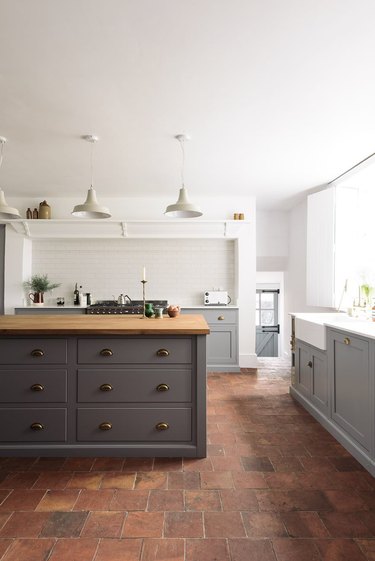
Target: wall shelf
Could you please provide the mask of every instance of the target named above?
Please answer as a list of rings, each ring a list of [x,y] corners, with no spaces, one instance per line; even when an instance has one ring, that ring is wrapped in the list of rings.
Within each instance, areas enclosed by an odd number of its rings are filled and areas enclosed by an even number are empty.
[[[17,219],[15,220],[3,220],[2,223],[8,224],[18,233],[30,239],[74,239],[97,238],[101,239],[138,238],[216,238],[237,239],[244,230],[243,226],[248,221],[224,220],[195,221],[190,219],[182,220],[146,220],[138,221],[108,220],[87,220],[65,219],[35,220]]]

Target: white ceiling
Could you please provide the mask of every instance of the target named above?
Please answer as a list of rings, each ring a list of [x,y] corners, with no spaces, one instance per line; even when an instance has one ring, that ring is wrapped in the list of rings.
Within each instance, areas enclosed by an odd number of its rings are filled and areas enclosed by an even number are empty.
[[[0,0],[0,134],[8,138],[0,180],[8,198],[15,196],[75,196],[81,200],[90,182],[90,145],[79,138],[83,134],[97,134],[101,140],[95,147],[94,172],[97,192],[109,196],[167,196],[174,203],[180,183],[180,148],[173,135],[185,131],[193,137],[186,147],[186,182],[192,199],[199,203],[199,196],[256,195],[260,207],[287,209],[297,194],[327,182],[375,150],[375,81],[374,64],[375,42],[375,1],[367,0]]]

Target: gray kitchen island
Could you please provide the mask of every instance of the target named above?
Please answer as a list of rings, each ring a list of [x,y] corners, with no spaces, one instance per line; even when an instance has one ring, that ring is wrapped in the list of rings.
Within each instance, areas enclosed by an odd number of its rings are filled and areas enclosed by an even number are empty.
[[[151,319],[138,316],[98,316],[80,315],[74,316],[0,316],[0,372],[2,392],[0,398],[0,456],[109,456],[206,457],[206,339],[209,329],[205,319],[199,315],[185,315],[175,318]]]

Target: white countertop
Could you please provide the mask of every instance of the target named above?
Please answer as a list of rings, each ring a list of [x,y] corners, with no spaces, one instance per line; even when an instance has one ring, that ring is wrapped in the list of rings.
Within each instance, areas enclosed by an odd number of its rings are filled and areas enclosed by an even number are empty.
[[[369,338],[375,339],[375,323],[370,320],[361,320],[354,318],[350,318],[354,321],[350,322],[332,322],[334,323],[326,322],[325,325],[326,327],[330,327],[361,336]]]

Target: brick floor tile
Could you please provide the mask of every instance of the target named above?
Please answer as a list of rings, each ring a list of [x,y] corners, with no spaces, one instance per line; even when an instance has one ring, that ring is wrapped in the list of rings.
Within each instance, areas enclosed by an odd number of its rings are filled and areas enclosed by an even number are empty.
[[[186,471],[212,471],[213,469],[211,458],[203,458],[199,459],[191,458],[184,458],[183,463],[183,470]]]
[[[149,493],[149,497],[147,509],[149,511],[175,511],[184,510],[184,498],[182,490],[151,490]]]
[[[299,474],[294,472],[290,473],[276,472],[278,473],[265,474],[265,479],[267,486],[273,489],[277,489],[277,488],[285,490],[286,489],[300,489],[301,485],[300,481]]]
[[[35,510],[45,493],[45,490],[36,490],[22,489],[12,491],[2,504],[1,503],[0,510],[2,511]]]
[[[68,511],[72,510],[77,500],[79,494],[79,490],[53,490],[47,492],[39,503],[36,509],[38,511]]]
[[[333,512],[321,512],[320,516],[322,520],[329,532],[331,537],[338,538],[366,538],[373,537],[373,533],[368,528],[357,513]]]
[[[83,529],[80,535],[84,537],[107,538],[120,538],[125,517],[125,512],[109,511],[99,511],[97,512],[91,512],[87,518]]]
[[[50,513],[32,512],[26,511],[28,512],[14,512],[8,519],[7,523],[2,528],[0,532],[0,537],[30,538],[34,538],[38,537],[44,525],[48,519]]]
[[[192,538],[196,537],[198,538],[203,537],[203,521],[202,514],[197,512],[165,512],[164,536],[168,538]]]
[[[88,512],[52,512],[44,526],[40,535],[42,537],[67,537],[71,538],[79,536],[88,515]]]
[[[73,476],[73,473],[68,471],[52,471],[41,473],[37,478],[32,488],[37,489],[64,490]]]
[[[305,458],[291,457],[275,457],[277,458],[272,458],[271,462],[276,472],[284,472],[288,473],[293,472],[298,472],[306,469],[301,461]]]
[[[145,511],[147,507],[149,492],[148,490],[125,490],[121,489],[115,491],[114,495],[110,504],[110,510],[122,510],[131,511],[136,510]]]
[[[211,457],[211,461],[214,471],[239,471],[243,470],[243,466],[239,457],[231,456],[232,457],[220,456]]]
[[[369,561],[375,561],[375,540],[373,539],[367,540],[369,539],[358,539],[360,540],[356,540],[356,544],[364,555]],[[318,544],[318,547],[320,547],[320,544]],[[343,540],[345,542],[348,540]],[[337,541],[341,541],[342,540],[337,540]]]
[[[216,490],[186,490],[185,493],[185,506],[187,511],[222,511],[219,492]]]
[[[219,445],[213,444],[209,444],[207,447],[207,453],[208,457],[223,456],[224,454],[224,447]]]
[[[366,557],[360,546],[361,540],[358,544],[350,539],[336,539],[334,540],[317,540],[316,545],[320,553],[322,561],[366,561]],[[370,555],[367,559],[371,560],[373,559]]]
[[[229,539],[229,548],[231,556],[231,561],[277,561],[270,541],[268,540],[242,539]],[[299,561],[305,561],[302,557]]]
[[[143,546],[142,550],[141,561],[185,561],[185,545],[183,539],[151,539],[145,538],[143,541]]]
[[[93,561],[98,546],[99,540],[97,539],[80,538],[79,540],[75,539],[64,538],[57,541],[52,551],[52,554],[48,561]]]
[[[323,492],[332,506],[332,509],[337,511],[344,512],[350,512],[364,510],[368,510],[368,507],[366,503],[355,491],[333,490],[327,490]]]
[[[268,488],[268,485],[263,474],[259,472],[232,472],[233,479],[234,483],[234,487],[237,489],[249,488],[254,489]]]
[[[135,489],[166,489],[167,483],[167,472],[162,472],[153,471],[151,472],[137,472],[135,484]]]
[[[281,514],[281,518],[287,529],[289,536],[293,538],[322,538],[329,537],[329,533],[316,512],[286,512]]]
[[[256,492],[256,494],[259,505],[261,511],[289,511],[293,510],[314,511],[327,511],[332,509],[330,503],[321,491],[309,491],[305,490],[301,491],[286,491],[273,490],[269,491],[261,490]]]
[[[273,472],[275,471],[272,463],[269,457],[258,457],[254,456],[250,457],[244,457],[244,456],[240,458],[245,471]]]
[[[223,539],[187,539],[186,544],[186,561],[230,561],[230,558],[228,549],[227,540]]]
[[[219,538],[225,536],[226,538],[245,537],[246,535],[242,518],[240,512],[231,512],[228,511],[224,512],[204,512],[204,520],[205,536],[209,538]]]
[[[42,540],[38,539],[15,539],[3,557],[1,561],[46,561],[54,545],[55,541],[51,539],[46,539]]]
[[[96,458],[92,467],[92,471],[121,471],[124,463],[124,459],[115,457],[99,457],[101,458]]]
[[[200,489],[200,476],[199,472],[168,472],[168,489]]]
[[[60,470],[63,466],[65,462],[65,458],[61,457],[39,457],[30,465],[29,470],[32,471],[40,471],[38,472]]]
[[[94,463],[95,459],[90,457],[91,458],[81,457],[67,457],[61,469],[61,470],[74,472],[79,471],[90,471]]]
[[[142,543],[142,539],[102,539],[99,544],[96,556],[95,557],[95,561],[139,561],[141,552]]]
[[[151,471],[153,470],[154,458],[126,458],[122,467],[122,471],[126,472]]]
[[[0,560],[2,557],[8,549],[13,542],[13,540],[4,538],[0,538]]]
[[[321,561],[320,553],[314,541],[310,540],[299,540],[287,538],[282,538],[278,539],[273,539],[272,544],[278,561]]]
[[[86,489],[100,489],[101,483],[103,476],[103,472],[77,472],[76,474],[75,472],[67,485],[67,488]]]
[[[200,472],[201,482],[201,489],[218,489],[233,488],[234,484],[231,472],[220,471],[218,472]]]
[[[243,521],[247,536],[253,538],[261,538],[284,537],[288,535],[284,524],[279,513],[265,512],[244,512],[242,515]]]
[[[101,489],[133,489],[134,487],[136,474],[131,472],[124,473],[122,472],[110,472],[104,474],[102,480],[101,485]]]
[[[130,538],[137,538],[144,537],[155,538],[162,537],[164,521],[164,512],[129,512],[126,518],[122,534],[122,537]]]
[[[176,471],[182,471],[183,465],[183,458],[155,458],[154,463],[154,468],[153,466],[154,471],[165,471],[169,472]]]
[[[115,493],[114,489],[95,490],[85,489],[81,491],[74,507],[74,510],[94,510],[109,510],[110,505]]]
[[[10,516],[14,513],[8,512],[0,512],[0,530],[4,527],[5,523],[9,520]]]
[[[228,489],[226,490],[220,490],[221,501],[222,503],[222,507],[224,511],[233,511],[237,510],[242,511],[258,511],[259,509],[258,502],[256,498],[255,491],[251,489],[242,489],[240,490]]]
[[[31,489],[31,488],[39,477],[38,473],[31,472],[22,472],[10,473],[0,484],[0,489]]]
[[[351,456],[346,457],[336,457],[330,458],[331,463],[335,466],[336,470],[341,471],[364,471],[364,467],[354,458]]]

